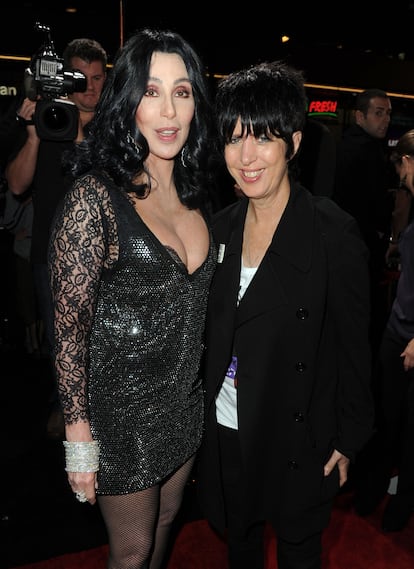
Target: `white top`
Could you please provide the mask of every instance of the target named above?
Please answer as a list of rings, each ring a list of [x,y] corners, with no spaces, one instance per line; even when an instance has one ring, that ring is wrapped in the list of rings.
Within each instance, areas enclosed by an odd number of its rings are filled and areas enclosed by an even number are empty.
[[[216,415],[218,424],[234,429],[238,429],[237,403],[237,389],[235,381],[237,377],[237,356],[233,356],[232,360],[229,366],[219,392],[216,399]],[[240,283],[237,304],[239,304],[255,274],[258,267],[245,267],[242,262],[240,277]]]

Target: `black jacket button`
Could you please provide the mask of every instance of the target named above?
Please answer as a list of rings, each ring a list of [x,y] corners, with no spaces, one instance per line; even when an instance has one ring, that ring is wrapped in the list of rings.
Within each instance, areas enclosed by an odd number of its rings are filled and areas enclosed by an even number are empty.
[[[307,366],[306,365],[305,363],[301,362],[297,362],[296,365],[296,371],[300,372],[301,373],[305,371]]]
[[[309,314],[308,310],[305,308],[299,308],[296,313],[296,317],[301,320],[304,320],[308,318]]]

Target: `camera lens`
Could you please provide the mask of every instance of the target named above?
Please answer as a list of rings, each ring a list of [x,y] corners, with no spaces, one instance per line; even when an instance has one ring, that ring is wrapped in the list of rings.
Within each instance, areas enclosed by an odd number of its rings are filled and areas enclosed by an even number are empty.
[[[57,105],[50,105],[44,110],[43,117],[43,122],[46,127],[47,128],[54,132],[61,131],[66,129],[68,124],[68,113],[65,107]]]
[[[38,136],[42,139],[63,141],[68,140],[73,140],[77,137],[78,127],[79,111],[74,103],[66,100],[52,99],[54,100],[41,100],[37,102],[34,117],[34,121]]]

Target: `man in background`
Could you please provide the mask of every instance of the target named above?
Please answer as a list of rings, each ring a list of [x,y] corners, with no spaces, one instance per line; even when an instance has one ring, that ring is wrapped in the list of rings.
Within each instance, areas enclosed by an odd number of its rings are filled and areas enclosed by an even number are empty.
[[[65,70],[81,72],[86,78],[86,90],[68,95],[68,99],[76,105],[79,115],[77,134],[73,140],[41,139],[33,120],[40,97],[35,100],[25,97],[17,113],[17,119],[20,125],[19,135],[6,167],[6,176],[9,188],[13,194],[21,195],[31,187],[34,207],[31,253],[31,262],[39,311],[44,325],[47,357],[50,357],[52,373],[54,378],[52,357],[54,344],[54,318],[47,263],[47,252],[51,225],[56,209],[68,186],[62,170],[62,154],[83,139],[87,133],[89,123],[93,117],[106,78],[107,54],[103,48],[97,41],[87,38],[79,38],[71,41],[64,50],[63,57]],[[53,392],[51,398],[51,411],[47,427],[48,435],[52,438],[62,438],[64,434],[63,429],[63,417],[59,402],[56,380],[54,381]]]
[[[389,306],[386,287],[382,283],[384,276],[394,205],[393,193],[391,189],[397,186],[395,172],[390,161],[385,141],[391,118],[392,107],[390,99],[386,92],[380,89],[369,89],[359,94],[356,99],[355,110],[355,121],[344,133],[337,147],[337,161],[333,199],[344,209],[354,216],[358,223],[363,237],[370,251],[371,305],[371,324],[370,328],[373,372],[376,368],[377,356],[382,335],[388,318]],[[350,482],[355,490],[354,505],[357,513],[362,516],[372,513],[382,495],[383,489],[370,488],[369,474],[373,453],[375,454],[375,438],[373,438],[359,454],[350,471]],[[379,386],[376,373],[372,373],[372,388],[376,409],[376,419],[378,428]]]
[[[355,121],[344,133],[337,148],[335,179],[332,199],[355,218],[370,252],[371,294],[372,305],[371,312],[371,338],[373,353],[376,352],[388,314],[388,306],[381,283],[385,266],[385,255],[387,251],[393,206],[393,199],[390,189],[395,187],[395,174],[389,161],[385,142],[391,118],[392,108],[390,97],[382,89],[369,89],[357,95],[354,113]]]

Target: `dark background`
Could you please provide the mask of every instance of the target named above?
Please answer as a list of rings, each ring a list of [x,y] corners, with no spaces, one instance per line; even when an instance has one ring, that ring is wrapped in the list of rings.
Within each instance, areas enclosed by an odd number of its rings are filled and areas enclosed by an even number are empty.
[[[224,74],[262,60],[287,59],[302,69],[307,80],[362,88],[376,86],[391,90],[414,91],[413,63],[414,59],[414,0],[396,0],[385,5],[364,0],[356,2],[291,2],[220,2],[162,2],[130,0],[9,0],[0,19],[0,54],[32,56],[43,41],[43,36],[34,30],[35,21],[51,26],[52,36],[59,56],[68,41],[76,37],[87,36],[99,40],[107,51],[110,63],[118,48],[136,28],[147,26],[170,28],[179,32],[192,43],[203,59],[211,74]],[[280,42],[281,34],[289,34],[292,39],[287,45]],[[77,8],[75,14],[64,11],[68,7]]]

